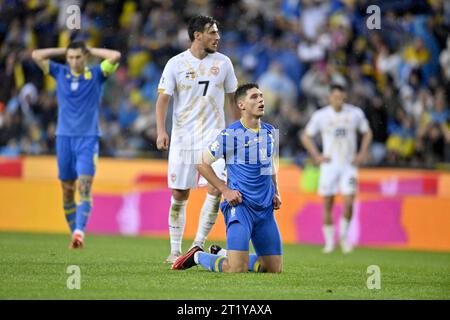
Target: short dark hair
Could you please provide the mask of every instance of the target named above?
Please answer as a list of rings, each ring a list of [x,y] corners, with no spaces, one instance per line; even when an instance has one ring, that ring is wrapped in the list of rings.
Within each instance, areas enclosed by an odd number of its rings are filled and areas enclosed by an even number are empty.
[[[330,93],[335,90],[341,91],[342,92],[346,92],[345,87],[343,85],[337,84],[331,84],[330,87]]]
[[[205,29],[205,26],[209,23],[210,27],[215,24],[218,26],[219,25],[217,21],[213,17],[209,16],[198,15],[191,18],[188,23],[188,34],[191,41],[194,41],[195,38],[194,35],[195,32],[199,32],[203,33]]]
[[[66,52],[69,49],[81,49],[83,53],[87,53],[88,51],[86,45],[83,41],[72,41],[67,47]]]
[[[237,102],[239,98],[246,95],[247,91],[253,88],[255,88],[259,89],[259,88],[258,84],[254,83],[247,83],[240,85],[237,89],[234,94],[234,98],[235,102]]]

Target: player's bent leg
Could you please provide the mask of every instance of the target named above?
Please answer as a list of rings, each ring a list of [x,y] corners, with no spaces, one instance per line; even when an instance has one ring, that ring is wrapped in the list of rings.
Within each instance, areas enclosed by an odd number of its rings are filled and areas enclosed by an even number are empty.
[[[249,263],[249,249],[250,233],[246,226],[241,222],[236,220],[232,222],[228,225],[227,232],[227,258],[223,264],[223,272],[228,272],[232,273],[239,272],[247,272]]]
[[[348,220],[351,220],[353,213],[353,207],[355,196],[356,195],[352,194],[350,195],[345,195],[343,196],[344,204],[343,217]]]
[[[84,232],[92,209],[92,201],[93,203],[92,197],[91,190],[93,182],[93,176],[83,175],[79,177],[78,188],[79,193],[80,197],[80,202],[78,206],[77,205],[77,210],[76,229],[80,231]]]
[[[269,256],[260,256],[258,260],[260,265],[258,270],[256,272],[278,273],[282,272],[282,256],[280,255],[273,255]]]
[[[332,217],[332,211],[334,203],[334,195],[326,195],[328,196],[324,196],[324,204],[323,219],[323,223],[326,225],[331,225],[333,224]]]
[[[185,227],[186,215],[186,206],[190,191],[189,189],[185,190],[176,189],[172,189],[171,206],[170,205],[168,224],[169,224],[169,228],[171,251],[169,255],[164,262],[169,263],[174,263],[177,258],[181,256],[182,248],[182,240],[184,232]]]
[[[76,180],[67,180],[65,181],[61,181],[61,184],[63,192],[63,206],[66,220],[72,233],[75,229],[76,217],[76,207],[75,198]]]
[[[323,225],[322,230],[325,243],[323,250],[324,253],[331,253],[334,249],[334,230],[332,218],[332,212],[334,201],[334,196],[337,192],[341,175],[341,169],[331,164],[322,164],[320,169],[319,190],[319,194],[324,197],[323,220]]]
[[[76,218],[75,229],[72,236],[72,243],[73,247],[83,248],[84,244],[84,238],[85,230],[92,208],[92,196],[91,191],[93,180],[93,176],[81,175],[78,181],[78,189],[80,197],[80,201],[77,206],[76,213]]]
[[[227,253],[228,254],[222,266],[222,270],[223,272],[232,273],[241,273],[246,272],[248,271],[249,259],[249,251],[228,250]]]
[[[334,229],[332,217],[332,211],[334,203],[334,195],[325,195],[324,198],[323,224],[322,230],[325,243],[323,250],[324,253],[331,253],[334,249],[335,246],[334,241]]]
[[[348,195],[344,195],[344,210],[343,215],[340,222],[340,242],[341,248],[343,253],[350,253],[353,249],[348,239],[348,231],[353,213],[353,205],[355,196],[352,194]]]
[[[248,271],[253,272],[259,272],[259,267],[260,265],[257,254],[249,254],[248,262]],[[216,244],[212,244],[209,248],[209,253],[215,255],[223,256],[226,257],[227,255],[227,250]]]
[[[65,217],[72,234],[75,229],[76,211],[75,195],[77,174],[76,167],[76,161],[74,161],[74,151],[72,147],[72,137],[60,136],[56,136],[56,150],[58,170],[58,177],[61,182],[63,193],[63,208],[65,213]]]
[[[198,227],[194,242],[192,246],[199,246],[203,248],[207,237],[210,231],[214,225],[216,221],[218,214],[221,197],[221,193],[215,188],[209,184],[207,186],[207,194],[200,214]]]
[[[250,255],[249,269],[255,272],[282,272],[282,243],[280,233],[272,210],[272,212],[265,218],[258,221],[253,230],[251,239],[257,255]]]
[[[202,248],[195,246],[189,250],[186,254],[179,256],[172,265],[171,269],[176,270],[185,270],[199,264],[207,270],[214,272],[226,272],[230,273],[247,272],[248,260],[248,251],[241,251],[229,250],[229,256],[227,257],[203,252]]]
[[[246,226],[239,220],[234,220],[227,225],[227,257],[203,252],[203,249],[197,246],[190,249],[186,254],[179,257],[172,266],[172,269],[183,270],[199,264],[208,270],[216,272],[247,272],[249,259],[248,252],[249,248],[250,232]]]
[[[84,237],[86,226],[92,210],[93,203],[91,190],[97,165],[99,148],[99,137],[76,137],[72,139],[72,145],[73,153],[75,156],[75,166],[78,178],[78,188],[80,201],[77,206],[76,225],[72,238],[73,242],[78,241],[81,245],[78,247],[83,247],[84,242]]]

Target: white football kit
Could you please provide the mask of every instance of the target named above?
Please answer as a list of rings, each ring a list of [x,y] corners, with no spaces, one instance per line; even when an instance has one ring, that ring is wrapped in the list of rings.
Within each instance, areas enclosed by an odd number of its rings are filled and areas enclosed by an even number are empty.
[[[169,59],[165,67],[158,88],[158,93],[173,96],[173,108],[172,129],[168,163],[168,188],[184,190],[207,184],[205,179],[196,170],[195,165],[201,163],[203,151],[208,145],[225,127],[224,102],[226,93],[233,93],[237,88],[237,81],[231,61],[228,57],[220,53],[209,54],[201,60],[195,57],[189,49]],[[215,162],[212,166],[217,176],[225,181],[225,163],[223,159]]]
[[[341,111],[337,112],[330,106],[324,107],[314,112],[306,127],[306,134],[312,137],[319,133],[322,135],[323,155],[330,158],[332,161],[320,164],[319,194],[323,196],[328,196],[335,195],[339,190],[342,195],[351,195],[356,193],[357,189],[357,180],[358,176],[357,167],[351,164],[357,152],[357,130],[361,133],[366,133],[369,129],[368,121],[361,109],[349,104],[344,104]]]

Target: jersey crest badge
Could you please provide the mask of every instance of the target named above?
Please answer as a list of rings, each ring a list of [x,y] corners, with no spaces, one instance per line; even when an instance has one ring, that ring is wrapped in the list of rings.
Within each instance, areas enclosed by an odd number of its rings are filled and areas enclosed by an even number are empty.
[[[219,67],[215,66],[214,66],[210,68],[210,72],[212,75],[216,76],[218,75],[220,71]]]
[[[71,84],[71,91],[75,91],[77,90],[79,86],[79,82],[77,81],[72,81]]]
[[[86,72],[85,70],[84,76],[85,80],[91,80],[92,76],[92,75],[91,71],[87,70]]]

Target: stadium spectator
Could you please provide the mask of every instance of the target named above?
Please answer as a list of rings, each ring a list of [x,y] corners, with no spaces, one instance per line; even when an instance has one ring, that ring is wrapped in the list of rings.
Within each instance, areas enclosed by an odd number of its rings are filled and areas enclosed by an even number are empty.
[[[381,165],[385,159],[386,153],[386,143],[388,136],[387,132],[388,122],[388,113],[384,102],[382,98],[378,95],[373,98],[372,103],[369,103],[365,110],[366,117],[368,121],[373,134],[372,145],[371,143],[370,149],[371,163],[374,165]]]
[[[395,118],[389,120],[388,128],[389,136],[386,142],[387,152],[387,161],[392,165],[402,164],[413,157],[415,149],[415,133],[414,122],[412,116],[407,114],[402,108],[399,108]]]
[[[295,90],[285,89],[281,95],[298,97],[290,107],[303,113],[304,101],[306,97],[306,116],[325,103],[329,84],[339,78],[351,88],[349,101],[366,108],[378,91],[391,118],[400,106],[413,116],[415,127],[421,116],[420,111],[441,84],[446,88],[446,105],[450,102],[450,62],[450,6],[449,1],[436,0],[428,1],[376,1],[381,9],[381,30],[369,30],[366,26],[366,9],[368,2],[332,0],[246,1],[135,0],[125,1],[121,0],[97,1],[76,0],[70,1],[4,1],[0,3],[0,100],[2,115],[20,106],[19,95],[25,84],[34,84],[38,93],[37,104],[32,104],[32,116],[18,109],[20,126],[36,122],[46,140],[54,127],[55,121],[40,121],[42,95],[48,95],[55,109],[54,82],[41,74],[31,60],[31,51],[37,47],[66,46],[71,40],[86,40],[88,44],[116,49],[123,53],[123,65],[106,85],[101,116],[102,127],[106,133],[101,142],[103,155],[114,156],[121,154],[140,156],[161,157],[149,143],[137,143],[139,134],[132,130],[133,120],[124,129],[119,126],[119,102],[127,99],[132,88],[138,90],[143,98],[142,104],[154,111],[157,94],[156,89],[163,68],[169,58],[185,50],[189,44],[185,24],[191,16],[202,12],[210,15],[217,12],[220,19],[222,40],[220,49],[232,59],[239,81],[255,81],[268,71],[271,64],[277,62],[283,65],[281,77],[287,76],[295,85]],[[78,4],[81,9],[81,30],[68,30],[65,23],[67,16],[64,10],[68,4]],[[27,154],[21,148],[20,139],[27,133],[24,128],[19,135],[1,143],[0,148],[10,143],[19,154]],[[123,153],[114,153],[114,141],[123,140],[123,145],[136,150]],[[297,143],[285,143],[285,154],[297,154]],[[281,132],[290,133],[298,129],[297,125],[291,122]],[[10,131],[3,122],[0,126],[0,136],[6,137]],[[41,148],[40,153],[55,153],[53,148]],[[416,165],[433,166],[432,162],[423,162]]]
[[[274,110],[275,106],[285,102],[292,103],[297,100],[295,83],[284,73],[282,64],[277,62],[273,62],[269,67],[268,71],[262,74],[260,78],[258,79],[258,83],[262,91],[266,92],[265,97],[266,101],[267,113],[269,114]]]
[[[450,36],[447,37],[446,47],[444,51],[443,49],[440,55],[440,62],[443,74],[445,78],[448,83],[450,82]]]
[[[426,112],[424,112],[422,117],[417,135],[417,143],[420,151],[422,151],[427,163],[431,163],[444,161],[446,154],[446,144],[448,144],[450,115],[445,96],[445,92],[443,88],[439,88],[436,92],[434,96],[433,108]]]

